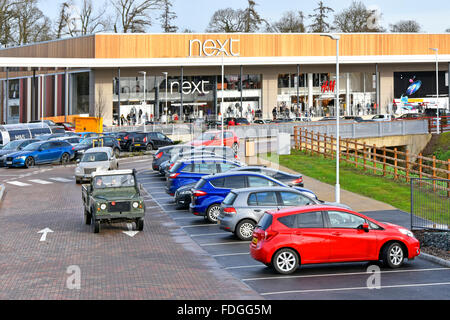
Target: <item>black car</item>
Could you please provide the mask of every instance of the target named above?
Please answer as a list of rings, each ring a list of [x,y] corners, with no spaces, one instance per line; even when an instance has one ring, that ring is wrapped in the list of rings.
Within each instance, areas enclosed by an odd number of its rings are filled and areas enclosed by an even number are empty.
[[[176,210],[183,209],[188,209],[191,202],[192,191],[190,190],[195,187],[196,183],[192,183],[194,184],[189,184],[181,187],[177,189],[174,195],[174,199],[176,206]]]
[[[141,149],[148,150],[155,150],[159,148],[164,146],[173,145],[173,141],[165,135],[159,132],[141,132],[135,134],[131,143],[129,146],[129,150],[143,150]]]
[[[91,148],[98,147],[110,147],[113,151],[117,158],[120,154],[120,146],[118,141],[116,138],[108,136],[103,136],[101,137],[93,137],[82,140],[79,144],[74,147],[74,150],[76,154],[76,158],[78,159],[82,157],[85,151]]]
[[[303,178],[301,174],[293,174],[274,169],[261,166],[247,166],[245,167],[235,168],[230,171],[239,171],[256,172],[270,177],[274,179],[282,182],[290,186],[300,187],[304,187]]]
[[[21,139],[23,140],[18,140],[12,141],[5,145],[0,151],[0,167],[4,167],[5,165],[4,160],[4,156],[15,152],[20,151],[28,145],[35,142],[39,142],[41,140],[35,139]]]
[[[131,131],[133,132],[122,132],[116,135],[116,139],[117,139],[120,145],[120,150],[125,151],[132,151],[132,149],[131,147],[135,136],[142,132],[135,131]]]

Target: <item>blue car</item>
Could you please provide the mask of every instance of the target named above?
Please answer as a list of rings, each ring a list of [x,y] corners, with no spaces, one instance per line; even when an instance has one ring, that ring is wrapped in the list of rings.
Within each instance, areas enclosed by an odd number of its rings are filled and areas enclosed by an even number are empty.
[[[240,162],[225,159],[215,158],[203,158],[199,159],[187,159],[176,163],[172,168],[169,173],[167,180],[166,192],[173,196],[178,188],[188,184],[192,184],[198,182],[202,177],[218,173],[222,173],[234,168],[242,166]]]
[[[254,172],[231,172],[221,174],[206,176],[201,179],[195,186],[192,191],[192,197],[190,207],[190,212],[197,216],[204,216],[211,222],[215,223],[220,213],[221,203],[232,189],[239,189],[253,187],[265,187],[276,186],[289,187],[289,186],[277,180],[262,174]],[[299,187],[291,187],[316,200],[317,196],[310,190]]]
[[[63,164],[68,163],[75,156],[74,148],[69,142],[55,140],[53,141],[43,141],[32,143],[27,146],[19,152],[8,154],[5,160],[5,165],[8,167],[26,167],[24,168],[32,167],[37,164],[43,164],[59,162]]]

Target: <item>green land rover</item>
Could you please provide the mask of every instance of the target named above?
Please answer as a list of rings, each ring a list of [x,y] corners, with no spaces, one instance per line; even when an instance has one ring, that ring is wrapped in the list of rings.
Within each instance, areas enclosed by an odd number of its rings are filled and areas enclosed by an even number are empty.
[[[99,233],[101,223],[110,223],[135,222],[137,231],[142,231],[144,226],[144,221],[145,209],[144,200],[140,193],[140,188],[137,182],[135,170],[116,170],[112,171],[97,172],[93,173],[90,184],[84,184],[82,187],[82,198],[84,206],[84,213],[85,223],[92,226],[93,233]]]

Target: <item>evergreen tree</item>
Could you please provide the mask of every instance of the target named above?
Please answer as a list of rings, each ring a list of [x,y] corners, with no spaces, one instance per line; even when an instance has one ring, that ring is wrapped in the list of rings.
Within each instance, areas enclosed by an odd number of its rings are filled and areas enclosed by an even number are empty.
[[[318,7],[313,11],[316,12],[308,17],[313,19],[313,23],[309,26],[311,32],[316,33],[324,33],[329,32],[331,28],[329,23],[327,22],[328,18],[328,14],[329,12],[333,12],[335,11],[331,8],[324,5],[323,1],[319,1],[318,3]]]
[[[178,27],[172,24],[172,21],[177,18],[177,16],[175,12],[171,11],[171,9],[173,5],[171,1],[172,0],[163,0],[162,3],[162,13],[160,17],[161,25],[162,29],[167,33],[172,33],[177,32],[178,28]]]

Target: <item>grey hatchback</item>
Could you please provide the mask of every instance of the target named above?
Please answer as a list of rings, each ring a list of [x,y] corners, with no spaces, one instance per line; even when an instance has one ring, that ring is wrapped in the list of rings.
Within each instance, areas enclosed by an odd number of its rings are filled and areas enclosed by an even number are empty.
[[[230,192],[221,204],[221,210],[218,218],[218,222],[220,229],[234,233],[240,239],[246,241],[251,240],[254,228],[266,211],[273,210],[279,210],[286,207],[299,207],[320,204],[335,205],[350,209],[347,205],[325,202],[308,197],[303,193],[292,188],[284,187],[271,187],[263,188],[259,187],[253,188],[235,189]]]

